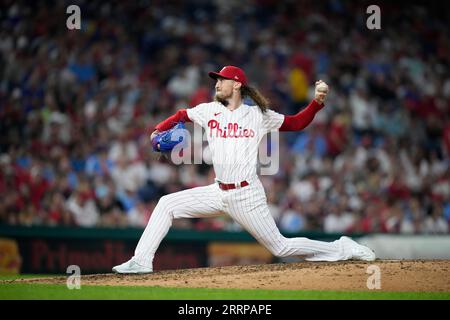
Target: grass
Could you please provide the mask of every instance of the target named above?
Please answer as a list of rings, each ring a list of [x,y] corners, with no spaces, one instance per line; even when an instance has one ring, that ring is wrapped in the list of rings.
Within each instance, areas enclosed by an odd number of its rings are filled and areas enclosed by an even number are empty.
[[[197,288],[171,288],[136,286],[83,286],[79,289],[70,290],[64,285],[60,285],[12,283],[0,283],[0,300],[83,300],[202,300],[325,300],[450,300],[450,292],[441,293],[437,292],[381,292],[377,291],[371,292],[316,291],[272,290],[209,289]]]
[[[12,274],[0,274],[0,281],[5,280],[11,280],[20,279],[31,278],[50,277],[67,276],[67,274],[60,275],[50,274],[52,275],[46,274],[22,274],[18,275]]]
[[[392,292],[370,291],[317,291],[291,290],[229,289],[183,288],[175,288],[140,286],[90,286],[81,284],[81,288],[69,290],[66,285],[56,284],[40,284],[5,282],[1,280],[13,280],[18,279],[56,276],[58,275],[31,274],[21,275],[0,275],[0,300],[450,300],[450,292]]]

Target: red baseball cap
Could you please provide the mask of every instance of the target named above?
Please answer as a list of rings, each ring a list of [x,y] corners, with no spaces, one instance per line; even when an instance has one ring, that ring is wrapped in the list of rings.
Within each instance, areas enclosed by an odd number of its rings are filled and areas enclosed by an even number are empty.
[[[219,77],[234,80],[241,83],[243,86],[247,85],[247,78],[243,70],[237,67],[233,66],[226,66],[222,68],[220,72],[209,72],[209,76],[214,79],[216,79]]]

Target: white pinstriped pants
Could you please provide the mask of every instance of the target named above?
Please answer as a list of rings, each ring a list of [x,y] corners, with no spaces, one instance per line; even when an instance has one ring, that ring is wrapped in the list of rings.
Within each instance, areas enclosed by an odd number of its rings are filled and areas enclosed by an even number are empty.
[[[149,221],[137,245],[133,259],[140,265],[151,267],[155,253],[172,224],[173,218],[198,218],[213,217],[228,214],[273,254],[278,257],[295,256],[301,256],[309,261],[333,261],[350,259],[350,255],[344,249],[339,240],[328,242],[317,241],[302,237],[294,238],[285,238],[278,229],[268,207],[264,189],[258,178],[245,187],[226,191],[221,190],[217,183],[206,186],[189,189],[163,196],[159,201],[153,212]]]

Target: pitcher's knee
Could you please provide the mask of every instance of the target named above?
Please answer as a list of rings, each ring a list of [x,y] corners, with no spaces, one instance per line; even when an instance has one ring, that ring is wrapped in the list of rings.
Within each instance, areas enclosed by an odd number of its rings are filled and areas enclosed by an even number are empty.
[[[283,257],[289,256],[289,250],[287,246],[285,245],[277,245],[279,246],[271,247],[269,249],[274,256],[282,258]]]
[[[164,195],[166,196],[162,196],[159,200],[156,207],[155,208],[155,212],[156,210],[172,215],[176,205],[173,203],[168,195]]]

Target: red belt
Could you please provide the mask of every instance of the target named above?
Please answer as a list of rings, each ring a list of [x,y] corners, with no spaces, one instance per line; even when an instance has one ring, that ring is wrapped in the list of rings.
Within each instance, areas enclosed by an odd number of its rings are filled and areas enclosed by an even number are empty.
[[[219,188],[226,191],[227,190],[235,189],[247,186],[250,184],[246,181],[243,181],[239,183],[226,184],[219,182],[218,181],[219,187]]]

